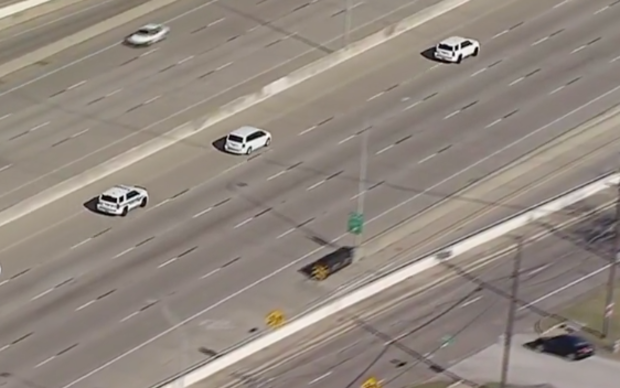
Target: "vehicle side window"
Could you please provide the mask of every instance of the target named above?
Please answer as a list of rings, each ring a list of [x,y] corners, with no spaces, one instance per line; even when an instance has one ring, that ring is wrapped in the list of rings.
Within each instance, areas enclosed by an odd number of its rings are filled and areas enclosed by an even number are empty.
[[[131,200],[136,198],[140,195],[139,194],[137,191],[133,190],[128,193],[126,197],[127,199],[127,201],[131,201]]]
[[[468,41],[466,41],[461,44],[461,48],[464,49],[468,47],[472,46],[472,42]]]
[[[249,141],[251,141],[259,138],[260,136],[260,132],[255,132],[251,134],[247,137],[248,142]]]

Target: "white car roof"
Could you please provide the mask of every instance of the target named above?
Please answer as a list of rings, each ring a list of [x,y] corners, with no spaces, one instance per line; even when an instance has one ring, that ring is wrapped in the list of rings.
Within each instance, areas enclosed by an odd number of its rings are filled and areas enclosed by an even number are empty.
[[[153,23],[149,23],[140,28],[141,31],[142,29],[149,30],[154,30],[159,29],[163,27],[162,25]]]
[[[440,44],[445,44],[451,46],[456,46],[464,41],[471,40],[466,38],[457,36],[452,36],[441,41]]]
[[[134,190],[142,191],[144,190],[138,187],[126,185],[116,185],[107,190],[102,193],[102,195],[110,196],[115,198],[119,198],[131,191]]]
[[[230,135],[235,135],[244,138],[257,131],[263,131],[260,129],[255,127],[247,126],[243,126],[231,132]]]

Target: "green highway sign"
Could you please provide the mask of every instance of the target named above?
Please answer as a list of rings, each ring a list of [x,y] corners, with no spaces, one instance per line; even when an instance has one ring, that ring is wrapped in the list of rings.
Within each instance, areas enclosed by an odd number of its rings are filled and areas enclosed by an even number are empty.
[[[453,344],[454,340],[454,338],[453,336],[445,335],[447,336],[443,336],[441,340],[441,347],[445,347],[450,345]]]
[[[349,215],[347,226],[347,228],[348,232],[357,235],[361,234],[363,232],[364,222],[364,218],[363,214],[356,212],[354,212]]]

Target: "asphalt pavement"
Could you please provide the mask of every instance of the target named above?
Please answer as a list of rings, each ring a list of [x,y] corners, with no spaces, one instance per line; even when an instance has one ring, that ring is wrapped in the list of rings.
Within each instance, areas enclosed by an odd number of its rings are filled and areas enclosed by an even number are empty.
[[[369,137],[369,161],[365,200],[368,239],[417,213],[433,219],[408,243],[417,242],[423,252],[608,170],[616,163],[617,135],[611,130],[590,137],[582,133],[578,143],[560,137],[582,122],[617,103],[615,25],[620,7],[597,12],[608,3],[541,1],[531,4],[477,0],[405,36],[145,161],[97,183],[0,230],[4,282],[0,290],[0,344],[3,367],[12,374],[11,384],[42,384],[46,387],[148,385],[264,329],[264,314],[277,307],[293,316],[340,287],[347,279],[315,286],[296,272],[329,242],[343,235],[348,213],[356,208],[361,140],[365,132]],[[260,27],[225,44],[221,42],[256,25],[215,3],[190,12],[195,3],[184,2],[48,60],[47,71],[64,68],[41,79],[46,71],[28,69],[7,81],[3,109],[12,114],[1,121],[3,156],[9,166],[0,174],[6,204],[68,177],[148,139],[246,89],[254,88],[265,79],[257,77],[226,95],[220,93],[243,80],[283,60],[281,56],[257,48],[277,38],[272,28]],[[146,185],[153,196],[149,208],[119,220],[94,214],[83,205],[105,187],[120,182]],[[242,123],[260,126],[274,133],[273,147],[248,159],[224,154],[211,143]],[[441,37],[454,34],[470,35],[483,41],[483,54],[458,66],[436,64],[420,54]],[[558,152],[508,178],[491,193],[459,197],[459,189],[490,177],[494,172],[552,141]],[[291,14],[294,4],[265,2],[248,9],[280,15],[283,28],[294,21],[313,27],[317,37],[328,30],[325,20],[333,3],[316,2]],[[148,20],[171,20],[173,37],[161,45],[138,52],[115,44],[124,34]],[[200,85],[195,78],[231,61],[219,75]],[[290,58],[304,49],[290,47],[277,52]],[[460,208],[438,218],[432,215],[457,203]],[[479,211],[510,200],[514,202],[482,215]],[[457,220],[476,219],[454,231],[450,226]],[[99,54],[69,66],[82,55],[99,50]],[[204,32],[191,32],[224,17]],[[84,156],[105,145],[107,151]],[[30,79],[35,81],[15,90],[15,86]],[[376,13],[391,5],[373,5]],[[157,96],[162,96],[139,108],[132,108]],[[161,121],[173,113],[174,121]],[[191,59],[159,72],[193,55]],[[351,243],[349,236],[338,243]]]
[[[0,99],[0,122],[2,146],[0,208],[5,208],[67,177],[86,170],[151,138],[259,88],[301,66],[341,48],[344,28],[344,3],[300,0],[248,2],[244,0],[210,1],[182,0],[46,59],[4,78]],[[438,2],[434,0],[405,1],[391,0],[361,4],[353,9],[351,16],[351,39],[359,38],[359,34],[372,32]],[[144,49],[131,49],[120,44],[123,38],[150,21],[168,24],[173,31],[165,43]],[[50,26],[55,35],[73,32],[75,28],[65,21],[58,27]]]
[[[512,283],[511,278],[516,254],[514,250],[502,254],[488,246],[441,269],[432,271],[425,279],[415,278],[316,327],[299,337],[281,344],[197,386],[252,387],[273,388],[289,386],[328,386],[361,387],[366,379],[373,377],[382,382],[384,387],[401,388],[430,379],[469,379],[479,383],[499,381],[500,361]],[[608,259],[613,250],[611,229],[614,209],[586,216],[585,220],[563,229],[561,225],[584,215],[614,197],[612,192],[576,205],[582,211],[555,215],[537,225],[524,228],[513,234],[527,241],[521,252],[522,260],[520,271],[519,304],[513,341],[513,362],[509,382],[519,385],[551,384],[555,387],[578,387],[581,382],[600,382],[599,386],[610,386],[620,367],[615,361],[594,358],[575,364],[523,349],[522,345],[534,337],[536,321],[606,281]],[[438,282],[430,288],[427,283],[429,279]],[[547,233],[545,238],[536,237],[539,233]]]

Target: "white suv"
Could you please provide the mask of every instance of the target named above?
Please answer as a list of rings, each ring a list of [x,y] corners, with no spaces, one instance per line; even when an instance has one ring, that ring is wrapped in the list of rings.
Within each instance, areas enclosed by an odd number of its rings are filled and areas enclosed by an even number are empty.
[[[245,126],[232,132],[227,136],[224,148],[228,152],[236,154],[242,154],[249,155],[254,151],[263,147],[267,147],[271,142],[272,137],[270,133],[264,130],[253,127]]]
[[[117,185],[107,190],[98,197],[97,205],[96,207],[98,211],[107,214],[125,216],[132,210],[139,207],[145,207],[148,202],[148,193],[146,189],[137,186]]]
[[[444,61],[454,63],[460,63],[464,59],[471,56],[477,56],[480,51],[480,43],[477,41],[472,39],[460,37],[450,37],[437,44],[434,51],[435,58]]]

